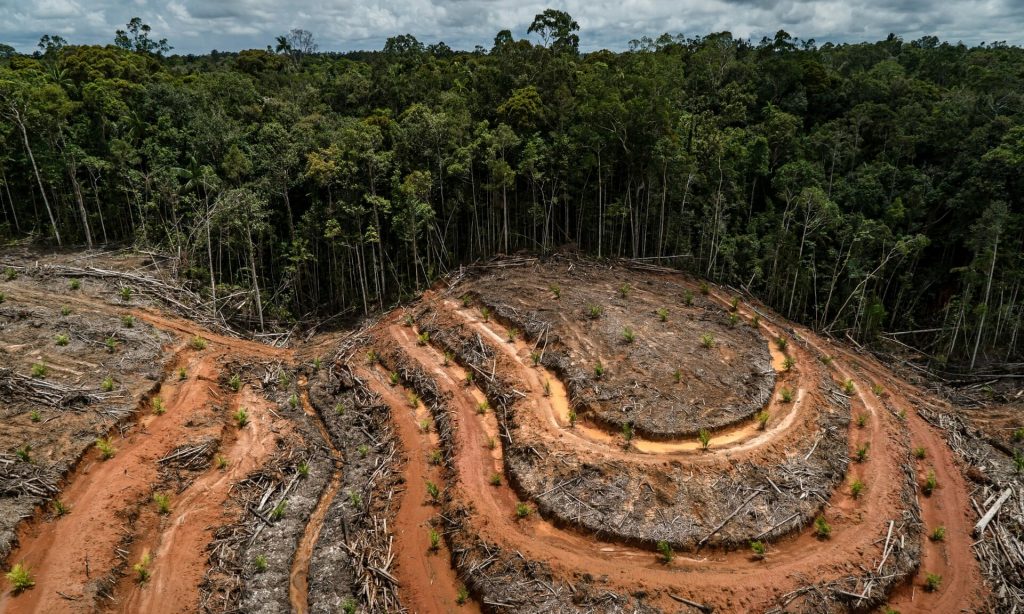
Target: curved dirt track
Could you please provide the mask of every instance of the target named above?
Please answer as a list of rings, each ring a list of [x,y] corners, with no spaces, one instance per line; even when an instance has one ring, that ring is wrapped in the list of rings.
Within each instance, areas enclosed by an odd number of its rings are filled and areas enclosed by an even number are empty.
[[[661,563],[653,552],[599,539],[568,528],[558,527],[536,516],[518,521],[512,511],[519,498],[511,488],[491,485],[487,479],[492,470],[501,471],[500,454],[488,450],[487,442],[498,428],[476,413],[482,394],[475,386],[466,386],[464,369],[453,364],[445,368],[441,351],[417,343],[416,333],[393,316],[381,324],[390,339],[435,377],[440,389],[450,397],[457,424],[457,496],[474,506],[473,528],[490,541],[521,552],[530,559],[549,562],[557,575],[568,578],[579,572],[608,577],[612,585],[629,591],[642,590],[655,595],[654,603],[672,612],[679,604],[666,598],[669,592],[728,611],[762,611],[786,593],[810,582],[848,575],[861,567],[874,569],[881,559],[886,529],[896,517],[889,511],[900,509],[899,489],[908,452],[904,442],[894,435],[903,427],[899,419],[884,408],[870,391],[873,381],[859,374],[865,359],[846,351],[831,363],[837,381],[854,380],[853,413],[869,415],[865,428],[850,427],[849,456],[863,443],[871,444],[868,462],[851,464],[849,480],[858,479],[867,485],[859,499],[854,499],[846,486],[836,489],[823,511],[834,530],[828,541],[818,540],[809,528],[771,544],[766,559],[758,562],[746,553],[706,550],[690,556],[677,556],[669,566]],[[945,579],[940,591],[917,599],[913,605],[950,612],[979,606],[984,600],[983,583],[970,550],[969,525],[966,521],[967,493],[963,480],[950,477],[931,499],[955,514],[944,521],[949,531],[944,547],[957,554],[941,571]],[[526,364],[520,350],[498,338],[494,344],[514,353],[521,368],[517,376],[536,407],[544,407],[549,424],[560,406],[558,386],[551,386],[551,399],[546,398],[539,370]],[[955,470],[948,447],[915,416],[908,423],[912,440],[929,448],[931,457]],[[608,454],[621,454],[633,460],[659,459],[661,455],[627,452],[601,441],[587,441],[605,447]],[[750,440],[752,446],[765,445],[787,429],[784,423]],[[679,453],[680,458],[703,459],[729,454],[728,446],[718,451],[713,444],[710,454]],[[428,454],[420,439],[403,436],[403,445],[414,454]],[[797,334],[819,353],[826,343],[804,329]],[[817,360],[801,359],[799,369],[819,369]],[[566,437],[581,438],[556,420],[550,427],[563,430]],[[923,503],[926,526],[931,514],[928,500]],[[933,563],[927,549],[923,567]],[[426,301],[445,301],[428,295]]]

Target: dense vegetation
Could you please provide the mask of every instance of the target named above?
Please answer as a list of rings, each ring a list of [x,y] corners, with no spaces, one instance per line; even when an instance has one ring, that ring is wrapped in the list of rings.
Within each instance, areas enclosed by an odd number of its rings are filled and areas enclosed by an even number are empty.
[[[637,40],[624,52],[579,53],[578,26],[565,13],[546,11],[529,28],[534,42],[500,31],[490,50],[454,51],[442,43],[426,46],[409,35],[395,36],[379,52],[319,53],[309,33],[296,30],[265,50],[168,57],[169,48],[136,19],[108,47],[69,45],[58,36],[46,36],[32,57],[0,45],[0,233],[64,245],[124,243],[155,247],[180,255],[181,272],[205,288],[213,304],[232,317],[291,319],[321,314],[368,312],[410,294],[458,264],[497,253],[548,252],[569,244],[596,257],[649,258],[752,291],[783,314],[826,331],[871,343],[886,331],[922,331],[891,337],[921,348],[936,366],[986,368],[1020,359],[1024,137],[1024,49],[999,43],[970,47],[931,39],[838,45],[796,40],[784,32],[755,44],[722,33]]]

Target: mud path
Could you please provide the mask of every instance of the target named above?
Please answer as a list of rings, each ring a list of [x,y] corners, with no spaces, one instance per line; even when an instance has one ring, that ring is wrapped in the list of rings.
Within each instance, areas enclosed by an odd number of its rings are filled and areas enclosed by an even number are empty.
[[[431,482],[444,492],[446,486],[440,466],[429,463],[429,456],[438,449],[439,440],[434,429],[424,430],[421,425],[432,423],[429,411],[419,400],[414,408],[410,406],[411,391],[398,384],[392,384],[382,369],[360,369],[356,372],[392,409],[392,414],[405,456],[403,470],[405,488],[400,497],[398,511],[394,520],[395,548],[397,563],[395,573],[400,581],[399,592],[403,606],[419,614],[444,614],[457,611],[469,614],[477,614],[481,611],[476,601],[467,601],[459,606],[457,602],[460,582],[451,564],[451,554],[443,539],[433,548],[430,535],[438,510],[432,504],[426,483]]]
[[[306,377],[301,377],[298,381],[300,402],[304,412],[318,430],[324,443],[327,447],[332,465],[330,481],[321,494],[316,506],[308,519],[293,558],[289,578],[289,600],[294,614],[305,614],[309,611],[308,582],[310,563],[315,546],[319,538],[327,513],[341,486],[343,459],[341,452],[335,447],[326,426],[317,412],[310,402]]]
[[[899,431],[897,420],[867,393],[872,383],[833,361],[839,381],[850,376],[855,382],[852,412],[869,416],[864,428],[851,428],[848,445],[851,458],[861,442],[870,442],[870,459],[852,469],[851,474],[868,484],[859,499],[854,499],[845,485],[837,488],[827,502],[825,514],[833,526],[832,538],[821,542],[809,527],[771,544],[765,561],[757,561],[746,553],[706,549],[694,556],[677,556],[671,565],[663,565],[653,552],[606,541],[556,526],[534,514],[527,520],[516,520],[513,508],[519,499],[511,487],[490,485],[488,477],[498,458],[486,445],[492,431],[475,411],[482,394],[475,386],[464,386],[465,374],[458,365],[442,366],[443,354],[432,345],[419,346],[414,331],[392,319],[385,327],[390,338],[434,377],[443,393],[449,395],[456,420],[458,495],[474,507],[473,527],[486,539],[523,553],[527,558],[549,562],[558,575],[569,577],[583,569],[595,576],[606,575],[613,584],[630,591],[641,589],[660,595],[659,603],[671,612],[679,605],[664,598],[669,591],[701,601],[709,599],[727,609],[762,609],[786,591],[802,586],[809,578],[822,579],[841,576],[861,567],[876,568],[882,556],[882,540],[890,520],[898,520],[905,446],[893,433]],[[522,369],[517,374],[531,401],[557,407],[557,402],[547,401],[535,369],[523,365],[519,351],[502,340],[492,345],[512,348]],[[823,367],[809,355],[800,359],[800,368],[812,375]],[[966,607],[975,602],[972,595],[961,595],[958,602]],[[629,454],[632,460],[645,454]]]

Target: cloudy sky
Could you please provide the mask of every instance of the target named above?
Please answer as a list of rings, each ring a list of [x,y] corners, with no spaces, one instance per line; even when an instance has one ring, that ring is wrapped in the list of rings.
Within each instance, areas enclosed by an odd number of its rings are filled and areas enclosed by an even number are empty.
[[[478,44],[489,48],[497,31],[508,28],[517,36],[523,36],[534,15],[551,6],[568,12],[581,24],[581,49],[590,50],[602,48],[623,49],[631,39],[668,32],[692,36],[725,29],[740,37],[760,38],[783,28],[796,37],[838,42],[882,39],[891,31],[911,40],[926,35],[970,43],[1001,41],[1024,44],[1024,0],[565,0],[561,1],[507,0],[0,0],[0,41],[23,51],[31,51],[43,33],[59,34],[73,43],[104,44],[112,41],[114,31],[136,15],[152,25],[156,37],[166,37],[178,53],[204,53],[212,49],[229,50],[266,47],[278,35],[298,26],[313,32],[322,50],[380,49],[388,36],[410,32],[426,44],[442,40],[455,48],[469,49]]]

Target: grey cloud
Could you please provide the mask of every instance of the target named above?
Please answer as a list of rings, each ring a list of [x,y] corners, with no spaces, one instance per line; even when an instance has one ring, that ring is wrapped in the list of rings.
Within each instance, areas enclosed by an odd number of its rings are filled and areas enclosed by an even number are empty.
[[[738,37],[761,38],[783,28],[796,37],[839,42],[881,39],[893,31],[908,40],[927,35],[970,43],[1004,40],[1012,44],[1024,44],[1024,2],[1017,0],[769,0],[441,0],[0,0],[0,41],[31,52],[42,33],[59,34],[74,43],[104,44],[112,41],[114,31],[136,15],[153,26],[155,36],[166,37],[179,53],[200,53],[215,49],[261,48],[273,42],[275,36],[297,26],[313,31],[324,50],[379,49],[388,36],[409,32],[428,43],[443,40],[454,48],[489,47],[497,31],[507,29],[522,37],[534,15],[551,6],[569,12],[581,25],[581,45],[586,51],[600,48],[623,49],[631,39],[669,32],[692,36],[726,29]]]

